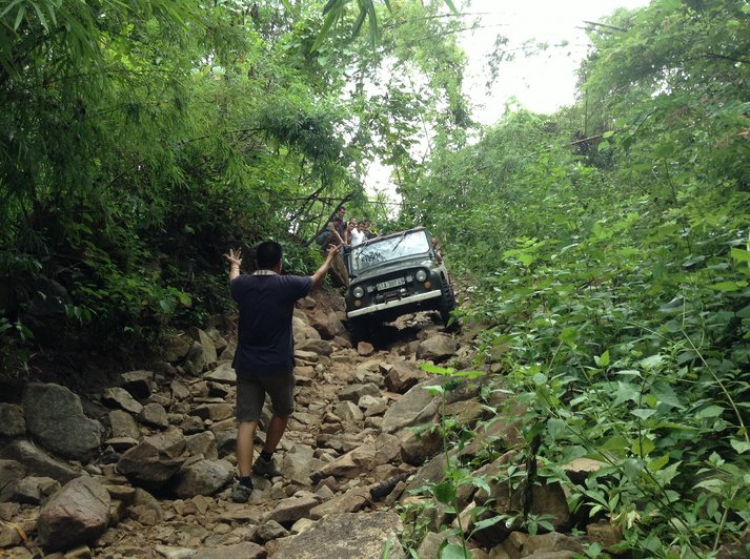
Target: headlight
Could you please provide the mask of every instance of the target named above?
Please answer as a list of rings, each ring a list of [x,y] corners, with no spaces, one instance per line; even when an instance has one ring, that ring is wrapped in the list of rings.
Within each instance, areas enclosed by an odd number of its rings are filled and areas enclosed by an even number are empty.
[[[353,294],[355,298],[362,298],[364,295],[364,291],[362,287],[358,286],[353,289]]]
[[[419,269],[416,273],[416,277],[417,281],[422,282],[424,282],[427,278],[427,274],[425,270],[424,270]]]

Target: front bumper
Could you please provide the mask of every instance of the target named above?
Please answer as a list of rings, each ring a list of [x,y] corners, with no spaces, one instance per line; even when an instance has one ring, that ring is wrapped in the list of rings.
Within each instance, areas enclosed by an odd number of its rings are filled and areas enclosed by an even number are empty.
[[[352,318],[402,306],[421,302],[441,297],[442,293],[440,290],[434,290],[428,292],[410,296],[399,299],[373,305],[360,309],[347,312],[347,318]]]

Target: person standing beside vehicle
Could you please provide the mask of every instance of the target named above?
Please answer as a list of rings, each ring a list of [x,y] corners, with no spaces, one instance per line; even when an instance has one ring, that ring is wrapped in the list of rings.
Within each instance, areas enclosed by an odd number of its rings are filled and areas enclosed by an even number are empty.
[[[324,263],[310,276],[282,275],[282,248],[277,242],[268,241],[260,244],[256,250],[257,271],[252,274],[241,274],[241,251],[230,250],[224,257],[230,264],[229,278],[231,295],[239,307],[238,346],[232,366],[237,373],[237,396],[236,415],[238,424],[237,455],[239,479],[232,492],[232,500],[236,502],[248,502],[253,488],[251,472],[259,476],[270,477],[281,475],[272,457],[283,435],[294,406],[294,344],[292,319],[295,303],[321,284],[340,247],[333,247],[328,250]],[[254,437],[267,393],[271,399],[273,414],[267,429],[264,447],[258,459],[253,463]]]
[[[363,222],[359,222],[350,232],[350,239],[349,246],[353,248],[365,242],[367,238],[364,231],[363,226]]]

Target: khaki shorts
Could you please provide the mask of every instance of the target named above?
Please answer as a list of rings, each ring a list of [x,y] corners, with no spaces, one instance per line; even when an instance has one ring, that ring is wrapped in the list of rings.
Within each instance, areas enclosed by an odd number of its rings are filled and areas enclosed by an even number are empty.
[[[274,415],[283,416],[290,416],[294,410],[294,394],[295,378],[293,373],[285,373],[277,375],[257,376],[237,375],[237,393],[236,418],[238,422],[259,421],[265,400],[266,392],[270,397]]]

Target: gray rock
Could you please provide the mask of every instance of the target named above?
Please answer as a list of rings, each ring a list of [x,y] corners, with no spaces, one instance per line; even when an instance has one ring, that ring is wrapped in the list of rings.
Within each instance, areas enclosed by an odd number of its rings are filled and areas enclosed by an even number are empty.
[[[347,422],[353,422],[361,421],[364,416],[362,410],[354,402],[348,401],[342,401],[334,408],[334,413],[344,421]]]
[[[4,550],[12,547],[21,545],[22,541],[20,533],[12,525],[4,523],[0,523],[0,550]],[[0,551],[4,557],[5,551]],[[28,556],[31,557],[30,553]]]
[[[268,513],[265,518],[267,520],[273,520],[281,524],[291,525],[299,519],[309,517],[310,510],[319,504],[316,498],[306,497],[291,497],[280,501],[273,510]]]
[[[0,450],[0,458],[15,460],[24,465],[27,475],[45,477],[49,477],[62,483],[66,483],[82,474],[81,471],[57,459],[50,456],[31,442],[21,439],[13,441]]]
[[[137,399],[144,400],[149,397],[156,388],[153,372],[144,370],[137,370],[124,373],[120,376],[122,386],[132,395]]]
[[[19,480],[23,478],[25,474],[25,470],[22,464],[15,460],[10,460],[0,459],[0,502],[4,502],[10,500],[14,493],[15,487]]]
[[[555,553],[568,552],[567,556],[572,557],[575,555],[580,555],[584,553],[584,549],[581,543],[570,537],[558,533],[554,533],[532,536],[522,532],[514,532],[504,541],[502,546],[510,557],[535,557],[539,554],[546,553]]]
[[[163,486],[177,473],[184,462],[183,458],[172,457],[145,440],[137,446],[124,453],[117,465],[117,470],[124,475],[133,483],[151,489],[157,489]]]
[[[113,410],[108,414],[111,431],[111,436],[115,438],[126,437],[134,439],[138,439],[140,436],[140,431],[136,420],[128,413],[122,410]]]
[[[273,559],[317,559],[321,557],[321,550],[325,550],[325,559],[370,559],[383,556],[384,548],[389,547],[388,559],[402,559],[406,557],[397,537],[403,532],[403,525],[399,516],[389,512],[328,515],[306,532],[281,540],[277,540],[277,549]]]
[[[236,385],[237,381],[237,375],[230,362],[224,362],[214,369],[204,374],[202,378],[207,381],[209,381],[231,385]]]
[[[68,483],[42,507],[37,526],[39,538],[45,550],[65,550],[80,544],[94,541],[106,530],[109,520],[110,496],[106,489],[92,478],[80,477]]]
[[[0,403],[0,437],[5,437],[10,438],[24,435],[26,431],[26,425],[21,408],[17,405],[6,403]]]
[[[218,360],[217,350],[213,340],[206,332],[196,327],[191,327],[188,332],[191,338],[201,346],[206,364],[209,368],[215,365]]]
[[[68,389],[57,384],[29,383],[26,387],[23,397],[23,407],[28,429],[44,448],[64,457],[82,461],[87,461],[98,453],[101,441],[101,426],[98,421],[89,418],[84,415],[80,398]]]
[[[316,481],[332,476],[336,478],[353,478],[378,466],[388,463],[400,455],[400,440],[395,435],[381,434],[378,438],[357,448],[326,464],[311,476]]]
[[[399,434],[402,440],[401,456],[404,462],[416,466],[421,466],[427,458],[430,458],[441,451],[443,443],[442,438],[436,427],[433,429],[426,429],[419,432],[409,431],[403,431]]]
[[[203,348],[199,342],[193,342],[182,365],[186,373],[195,376],[199,376],[204,371],[205,371],[209,363]]]
[[[285,477],[291,481],[304,485],[310,485],[310,476],[312,472],[322,467],[323,463],[318,459],[314,457],[314,449],[307,446],[296,444],[290,451],[285,454],[281,465],[281,469],[284,473]]]
[[[236,445],[237,429],[233,429],[216,432],[216,440],[217,448],[220,458],[230,454],[234,454],[236,451]]]
[[[39,505],[49,497],[55,493],[61,488],[61,484],[57,481],[47,477],[38,477],[30,476],[20,480],[16,483],[11,499],[15,502],[34,505]]]
[[[163,545],[156,545],[154,550],[166,559],[187,559],[195,556],[197,550],[191,548]]]
[[[333,351],[333,348],[331,342],[324,340],[307,340],[299,349],[304,351],[311,352],[315,353],[322,356],[330,356]]]
[[[186,441],[182,434],[176,430],[168,430],[168,431],[144,438],[144,442],[148,443],[155,447],[161,453],[171,458],[178,458],[186,451]]]
[[[177,476],[174,491],[177,496],[184,499],[200,495],[214,495],[230,482],[234,476],[234,466],[225,460],[201,460],[181,469]]]
[[[274,520],[268,520],[259,526],[256,533],[257,538],[265,542],[274,540],[288,536],[290,532],[278,522]]]
[[[319,519],[334,514],[358,512],[371,503],[369,488],[358,487],[331,499],[311,509],[310,514],[310,518],[315,519]]]
[[[186,384],[179,380],[173,380],[170,386],[173,399],[179,401],[188,399],[190,395],[190,390]]]
[[[389,407],[384,417],[382,428],[385,433],[392,433],[409,426],[431,423],[437,417],[439,410],[439,400],[430,394],[426,387],[442,383],[442,379],[430,378],[416,385]]]
[[[200,549],[193,557],[195,559],[264,559],[268,556],[266,550],[261,546],[253,542],[246,541],[221,547]]]
[[[171,363],[176,363],[182,360],[187,354],[193,342],[191,338],[183,334],[180,333],[173,335],[167,340],[163,355],[165,360]]]
[[[385,386],[390,391],[403,394],[417,384],[427,378],[427,373],[406,362],[398,362],[391,367],[385,379]]]
[[[202,419],[209,419],[215,422],[222,421],[234,417],[234,408],[229,404],[225,404],[203,404],[198,406],[190,411],[188,415],[200,417]]]
[[[372,383],[366,384],[356,384],[350,385],[342,389],[338,393],[338,399],[344,401],[350,401],[357,403],[364,395],[375,396],[380,396],[380,389],[376,384]]]
[[[145,525],[153,526],[163,521],[164,517],[159,501],[148,492],[140,488],[136,488],[130,507],[127,510],[129,517]]]
[[[205,431],[205,427],[204,423],[202,419],[196,416],[185,416],[181,422],[181,429],[185,435],[193,435]]]
[[[202,455],[208,459],[214,459],[218,458],[218,450],[216,441],[216,437],[212,431],[205,431],[200,433],[186,437],[185,439],[187,452],[191,455]]]
[[[142,411],[143,407],[128,391],[123,388],[115,387],[105,388],[102,398],[103,402],[111,407],[118,408],[137,415]]]
[[[303,319],[295,315],[292,320],[294,341],[296,346],[303,346],[306,340],[317,340],[321,339],[321,335]]]
[[[161,429],[166,429],[169,425],[167,413],[163,406],[160,404],[152,402],[144,406],[141,412],[138,416],[138,420],[143,424],[149,426]]]
[[[228,344],[227,340],[223,337],[219,330],[214,326],[209,326],[205,331],[213,342],[216,349],[218,355],[221,356],[222,352],[227,348]]]
[[[113,437],[106,440],[104,444],[111,447],[115,451],[120,453],[125,452],[130,449],[136,446],[139,441],[133,438],[129,437]]]
[[[420,343],[417,350],[417,358],[425,360],[432,360],[436,362],[441,362],[455,355],[460,345],[457,340],[445,334],[437,333],[432,335]]]

